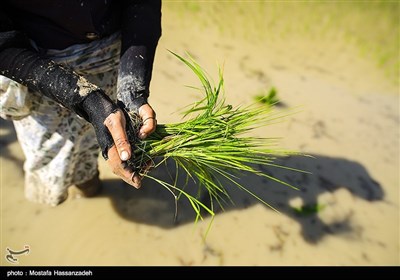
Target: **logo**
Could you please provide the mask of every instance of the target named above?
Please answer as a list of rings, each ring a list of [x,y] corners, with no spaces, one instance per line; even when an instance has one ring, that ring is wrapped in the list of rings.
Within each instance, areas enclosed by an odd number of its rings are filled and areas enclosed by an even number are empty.
[[[17,256],[24,255],[28,255],[30,251],[30,247],[29,245],[25,245],[23,250],[17,251],[15,251],[11,249],[8,247],[6,249],[8,252],[5,257],[7,261],[13,264],[18,264],[18,260]]]

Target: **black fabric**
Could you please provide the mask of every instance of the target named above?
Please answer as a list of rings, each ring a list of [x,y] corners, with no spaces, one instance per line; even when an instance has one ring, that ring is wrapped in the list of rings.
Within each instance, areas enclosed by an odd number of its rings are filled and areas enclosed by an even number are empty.
[[[8,48],[0,52],[0,74],[26,86],[32,90],[40,92],[68,108],[76,112],[83,117],[87,119],[87,117],[80,106],[85,96],[79,94],[78,82],[81,77],[71,70],[61,67],[49,59],[41,58],[37,53],[30,50],[17,48]]]
[[[119,72],[119,76],[118,99],[122,101],[127,109],[136,113],[140,106],[147,103],[154,59],[157,44],[161,34],[161,1],[157,0],[155,1],[125,1],[122,3],[121,52],[121,60]]]
[[[122,37],[121,56],[132,46],[146,46],[154,48],[161,35],[161,0],[143,0],[141,1],[122,1],[122,18],[121,29]]]
[[[17,29],[22,30],[41,48],[50,49],[63,49],[72,45],[86,43],[90,41],[108,36],[120,29],[120,20],[121,16],[120,11],[119,1],[79,0],[5,0],[5,5],[4,10],[12,18]],[[88,34],[95,34],[95,37],[88,37]]]
[[[8,77],[28,87],[33,90],[38,91],[80,115],[92,124],[95,130],[98,142],[104,158],[107,159],[108,150],[113,144],[113,140],[108,130],[103,124],[106,117],[117,110],[118,108],[102,90],[87,81],[73,71],[56,64],[49,59],[42,58],[36,53],[27,49],[9,48],[0,52],[0,75]],[[24,67],[18,67],[18,65],[24,65]]]
[[[85,43],[108,36],[118,31],[127,32],[125,43],[123,42],[122,53],[132,45],[144,45],[148,46],[156,44],[161,34],[161,0],[111,0],[105,1],[91,0],[6,0],[2,4],[5,13],[11,18],[16,29],[23,30],[39,47],[47,49],[63,49],[71,45]],[[97,35],[93,37],[88,37],[89,33]]]
[[[29,38],[42,48],[62,49],[71,45],[91,41],[86,38],[86,34],[90,32],[99,35],[100,38],[118,30],[121,32],[121,60],[119,72],[119,80],[118,97],[130,111],[134,111],[147,102],[156,47],[161,34],[161,0],[133,1],[105,1],[87,0],[77,1],[55,0],[12,0],[6,1],[4,10],[0,11],[0,50],[10,47],[25,47],[30,48]],[[18,66],[24,67],[24,64]]]
[[[6,32],[0,32],[0,51],[9,47],[29,47],[29,41],[27,37],[22,33],[17,31],[8,31]]]
[[[0,10],[0,52],[4,49],[11,47],[25,47],[29,48],[30,46],[29,40],[27,36],[22,32],[15,29],[13,22],[4,12],[3,10]]]
[[[123,84],[117,94],[128,110],[137,109],[147,101],[156,46],[161,35],[161,0],[152,0],[134,1],[130,0],[112,1],[82,0],[78,1],[62,0],[8,0],[3,3],[0,12],[0,74],[10,78],[24,85],[49,97],[75,112],[93,124],[104,156],[110,145],[110,137],[101,125],[110,110],[115,110],[115,104],[108,104],[101,90],[92,85],[85,84],[86,88],[82,88],[82,77],[70,70],[64,68],[45,57],[41,57],[31,45],[32,40],[36,46],[46,49],[63,49],[75,44],[84,43],[101,38],[117,31],[121,31],[121,60],[119,72],[119,84]],[[97,98],[101,99],[101,106],[89,102],[98,102]],[[92,109],[104,110],[96,115]],[[94,37],[88,39],[87,33],[94,33]],[[91,96],[88,100],[86,95]]]
[[[118,87],[117,92],[117,98],[124,104],[128,111],[132,112],[137,112],[140,107],[148,102],[150,82],[155,48],[151,48],[143,46],[133,46],[126,50],[121,60],[120,66]]]
[[[0,11],[0,50],[11,47],[31,47],[28,38],[32,40],[40,47],[46,49],[62,49],[78,43],[85,43],[92,40],[86,37],[87,33],[96,34],[100,38],[117,31],[121,31],[121,60],[119,72],[119,81],[118,98],[132,111],[147,103],[156,47],[161,34],[161,0],[129,1],[106,1],[86,0],[78,1],[56,0],[8,0],[4,6],[4,10]],[[18,67],[24,67],[23,63]]]
[[[113,139],[109,131],[105,125],[104,126],[104,121],[111,113],[115,113],[119,108],[116,104],[112,102],[109,98],[104,92],[100,90],[89,94],[85,99],[82,104],[83,109],[87,114],[89,120],[93,126],[96,134],[97,140],[102,152],[103,157],[107,160],[108,158],[108,151],[114,144]]]

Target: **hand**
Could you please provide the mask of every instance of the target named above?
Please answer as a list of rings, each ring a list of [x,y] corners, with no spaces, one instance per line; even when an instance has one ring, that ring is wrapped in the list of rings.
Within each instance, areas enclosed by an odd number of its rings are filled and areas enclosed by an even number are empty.
[[[139,138],[144,139],[148,136],[155,131],[157,123],[156,116],[156,114],[153,109],[149,104],[144,104],[139,108],[138,112],[140,117],[141,117],[143,124],[139,132]]]
[[[107,127],[111,134],[115,144],[108,151],[108,159],[107,161],[113,172],[127,183],[138,189],[141,187],[141,182],[142,178],[139,174],[135,174],[133,170],[124,162],[131,157],[131,147],[129,143],[125,129],[126,121],[123,112],[119,110],[109,115],[103,123]],[[139,109],[139,115],[143,122],[143,124],[139,132],[139,138],[144,139],[153,132],[155,131],[157,123],[156,114],[149,104],[144,104]]]
[[[131,157],[131,147],[129,143],[125,129],[126,120],[121,110],[119,110],[114,113],[112,113],[105,119],[104,124],[107,127],[111,134],[115,144],[108,151],[108,159],[107,161],[113,172],[127,183],[138,189],[141,185],[141,177],[137,174],[124,162]]]

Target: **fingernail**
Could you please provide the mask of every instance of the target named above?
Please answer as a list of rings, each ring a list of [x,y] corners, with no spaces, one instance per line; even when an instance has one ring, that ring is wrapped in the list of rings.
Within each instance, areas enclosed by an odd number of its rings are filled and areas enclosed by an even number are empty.
[[[140,132],[139,137],[142,139],[146,138],[147,134],[146,136],[146,133],[141,133]]]
[[[139,189],[141,186],[141,180],[137,179],[133,174],[132,178],[133,186],[137,189]]]
[[[120,156],[122,161],[123,159],[124,161],[128,160],[129,156],[129,155],[127,151],[122,151]]]

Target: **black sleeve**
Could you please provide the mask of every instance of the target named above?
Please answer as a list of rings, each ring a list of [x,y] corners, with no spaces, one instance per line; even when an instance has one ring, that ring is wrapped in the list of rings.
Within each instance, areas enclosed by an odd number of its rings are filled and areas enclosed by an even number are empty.
[[[102,150],[104,158],[107,158],[108,149],[113,145],[112,137],[103,123],[105,119],[110,113],[115,112],[118,108],[102,90],[89,82],[84,78],[73,71],[65,68],[55,63],[51,60],[40,56],[37,52],[30,47],[29,41],[23,33],[13,29],[12,22],[0,11],[0,74],[26,86],[34,91],[38,91],[62,105],[70,109],[90,122],[94,126],[99,144]]]
[[[121,35],[122,39],[121,52],[121,60],[118,81],[117,97],[125,106],[130,111],[136,110],[142,105],[146,103],[149,96],[149,89],[151,78],[155,53],[159,38],[161,37],[161,0],[146,0],[142,1],[124,1],[122,5],[122,22]]]
[[[9,47],[18,47],[29,48],[30,44],[28,39],[25,35],[25,34],[16,30],[10,18],[1,10],[0,11],[0,52],[5,49]]]

